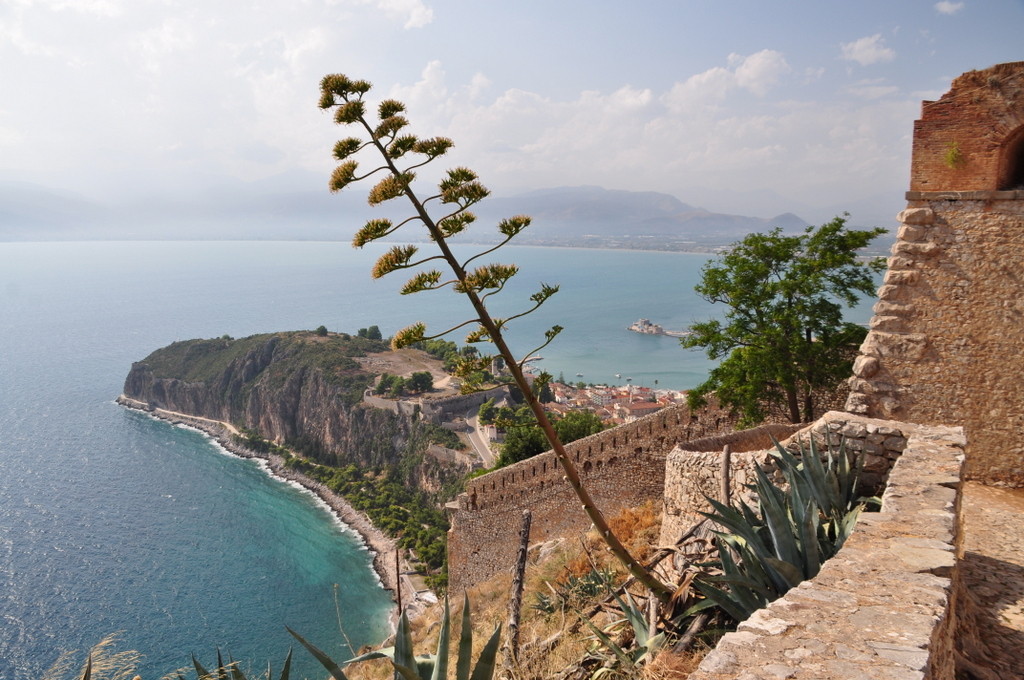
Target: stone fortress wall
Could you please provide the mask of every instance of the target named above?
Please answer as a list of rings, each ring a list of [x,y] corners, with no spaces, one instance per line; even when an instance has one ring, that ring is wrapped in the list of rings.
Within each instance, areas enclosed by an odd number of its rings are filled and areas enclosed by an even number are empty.
[[[908,208],[898,215],[901,224],[868,334],[856,362],[846,409],[853,413],[917,423],[963,425],[968,442],[966,477],[992,485],[1024,486],[1024,390],[1020,388],[1024,365],[1021,349],[1024,344],[1024,61],[966,73],[955,80],[950,91],[937,101],[924,103],[915,129]]]
[[[720,481],[722,473],[722,448],[728,444],[731,451],[729,469],[731,502],[752,498],[747,488],[756,481],[754,466],[759,467],[777,482],[783,482],[771,452],[775,440],[795,454],[809,446],[812,437],[823,457],[829,445],[844,444],[846,450],[863,456],[864,464],[860,487],[863,494],[872,495],[884,484],[894,464],[906,447],[908,424],[871,419],[840,412],[828,412],[812,425],[770,425],[677,446],[668,454],[665,473],[664,508],[659,545],[672,546],[682,535],[705,518],[701,513],[712,510],[705,497],[720,500]]]
[[[448,537],[449,586],[455,592],[508,570],[515,561],[522,510],[529,508],[532,514],[531,542],[537,542],[584,532],[591,524],[571,487],[563,479],[563,473],[552,451],[470,480],[465,491],[449,506],[450,526]],[[660,500],[663,494],[666,455],[677,443],[730,432],[735,422],[725,411],[711,409],[700,417],[694,416],[684,404],[667,408],[633,422],[569,443],[566,447],[596,504],[607,515],[654,500]]]

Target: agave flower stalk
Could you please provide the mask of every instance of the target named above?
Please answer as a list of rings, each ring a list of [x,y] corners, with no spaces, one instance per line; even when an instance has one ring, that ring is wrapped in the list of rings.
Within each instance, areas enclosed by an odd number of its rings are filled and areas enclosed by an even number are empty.
[[[545,332],[545,342],[518,360],[508,346],[501,331],[508,322],[533,312],[559,289],[542,283],[541,290],[531,296],[532,307],[507,318],[493,318],[486,305],[487,298],[501,291],[518,270],[515,265],[489,264],[470,269],[469,264],[505,245],[530,224],[530,217],[518,216],[500,221],[498,228],[503,238],[497,245],[460,262],[447,240],[466,229],[477,217],[468,209],[490,193],[467,167],[450,169],[438,186],[437,193],[422,199],[414,190],[415,170],[443,155],[453,146],[452,140],[442,137],[422,139],[401,132],[408,124],[403,103],[391,99],[379,102],[375,126],[368,118],[364,96],[371,88],[370,82],[330,74],[321,80],[321,109],[335,109],[335,122],[360,127],[364,136],[344,138],[335,145],[334,156],[340,163],[330,178],[329,187],[333,192],[378,173],[384,175],[370,191],[368,199],[372,206],[403,196],[410,202],[415,214],[397,224],[387,219],[372,219],[354,236],[353,245],[359,247],[391,234],[411,222],[420,222],[440,252],[417,260],[418,249],[411,245],[393,247],[379,259],[372,272],[375,279],[397,270],[417,268],[435,260],[445,262],[453,277],[447,279],[437,268],[418,272],[403,286],[402,295],[448,287],[468,298],[476,316],[442,332],[428,336],[424,324],[417,323],[395,334],[392,343],[396,349],[421,341],[436,338],[463,327],[475,325],[466,338],[467,343],[490,342],[501,356],[562,466],[565,479],[581,501],[582,507],[611,551],[635,577],[664,602],[668,602],[672,591],[644,568],[619,541],[591,497],[524,373],[524,359],[549,344],[562,329],[557,325]],[[487,364],[489,356],[465,359],[459,373],[467,378]],[[358,161],[352,157],[369,153],[375,160],[373,169],[360,175]],[[435,220],[427,208],[432,201],[451,211]],[[412,162],[399,168],[399,163],[411,156]]]

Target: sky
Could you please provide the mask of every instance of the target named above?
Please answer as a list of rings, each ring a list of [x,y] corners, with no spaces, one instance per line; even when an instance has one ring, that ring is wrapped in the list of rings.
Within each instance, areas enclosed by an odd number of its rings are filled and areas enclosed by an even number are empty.
[[[845,209],[864,220],[893,218],[908,184],[912,126],[923,100],[937,99],[961,72],[1024,58],[1024,0],[857,0],[672,0],[620,2],[562,0],[212,0],[0,0],[0,182],[28,183],[104,202],[209,200],[221,190],[325,190],[334,140],[348,135],[317,107],[319,80],[329,72],[373,81],[372,99],[394,97],[406,102],[413,132],[455,140],[448,164],[472,166],[497,196],[560,186],[598,185],[610,189],[665,192],[710,210],[767,217],[789,210],[813,221]]]

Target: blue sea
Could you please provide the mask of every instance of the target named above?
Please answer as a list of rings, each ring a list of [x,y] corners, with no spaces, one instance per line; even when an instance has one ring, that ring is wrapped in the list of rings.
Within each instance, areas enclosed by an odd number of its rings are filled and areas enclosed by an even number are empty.
[[[256,463],[228,456],[202,435],[114,405],[132,362],[175,340],[313,328],[350,332],[377,324],[386,335],[421,319],[436,333],[470,318],[467,303],[447,290],[400,297],[401,273],[375,281],[368,273],[381,248],[354,249],[342,242],[84,242],[80,243],[0,243],[0,679],[36,679],[65,651],[88,649],[110,633],[120,633],[119,649],[136,649],[146,656],[139,672],[149,680],[190,663],[190,653],[213,665],[218,648],[255,672],[280,665],[293,641],[283,627],[295,628],[338,659],[347,658],[348,647],[379,643],[387,634],[390,602],[370,568],[370,554],[311,495],[267,475]],[[699,353],[680,349],[677,339],[629,333],[627,326],[642,316],[673,330],[716,311],[692,293],[707,255],[576,249],[507,248],[501,259],[519,262],[522,272],[494,306],[503,317],[519,312],[541,281],[563,287],[537,314],[510,324],[510,339],[518,352],[529,354],[550,325],[566,327],[554,344],[540,351],[542,368],[572,380],[687,389],[704,379],[711,364]],[[296,677],[324,677],[303,649],[295,649]]]

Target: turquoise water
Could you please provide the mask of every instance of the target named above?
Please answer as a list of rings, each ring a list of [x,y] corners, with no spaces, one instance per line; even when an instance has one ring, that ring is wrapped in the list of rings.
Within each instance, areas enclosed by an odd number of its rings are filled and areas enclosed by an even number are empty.
[[[468,307],[447,291],[399,297],[400,275],[374,282],[367,273],[378,250],[355,251],[343,243],[191,242],[0,244],[0,583],[0,679],[38,678],[62,651],[88,648],[110,633],[122,630],[122,646],[146,654],[142,677],[155,678],[187,663],[191,652],[212,663],[217,646],[259,671],[269,659],[278,668],[291,642],[283,625],[299,630],[340,658],[345,656],[337,613],[354,646],[377,642],[387,634],[388,601],[369,568],[369,555],[307,494],[267,476],[254,463],[226,456],[198,433],[158,422],[113,404],[132,362],[175,340],[318,327],[350,332],[376,323],[387,335],[417,319],[440,331],[467,318]],[[616,373],[641,385],[688,388],[703,379],[710,365],[702,354],[682,350],[674,338],[638,335],[624,329],[641,316],[675,330],[714,311],[691,293],[706,256],[666,253],[529,248],[506,251],[524,270],[505,297],[523,300],[542,281],[563,286],[539,314],[511,325],[511,339],[520,352],[528,352],[548,326],[558,322],[567,329],[542,355],[545,369],[590,382],[617,382]],[[299,676],[322,677],[304,651],[296,650]],[[518,308],[497,306],[503,316]]]

